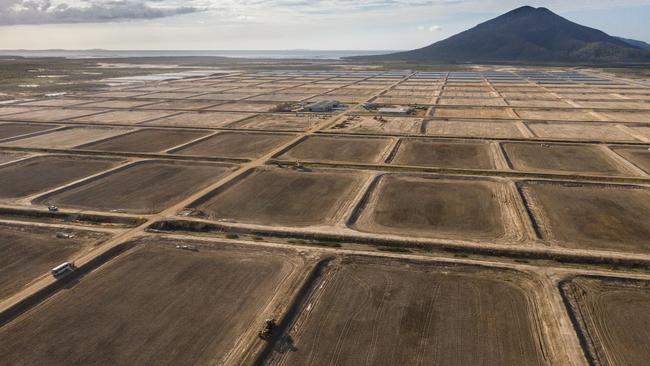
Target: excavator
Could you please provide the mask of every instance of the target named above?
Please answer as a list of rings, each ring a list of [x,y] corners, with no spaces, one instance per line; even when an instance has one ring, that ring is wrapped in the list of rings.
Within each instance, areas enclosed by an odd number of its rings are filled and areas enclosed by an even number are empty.
[[[260,338],[264,340],[268,340],[271,336],[273,331],[276,327],[277,326],[276,321],[275,319],[266,319],[265,322],[264,328],[258,332],[259,339]]]

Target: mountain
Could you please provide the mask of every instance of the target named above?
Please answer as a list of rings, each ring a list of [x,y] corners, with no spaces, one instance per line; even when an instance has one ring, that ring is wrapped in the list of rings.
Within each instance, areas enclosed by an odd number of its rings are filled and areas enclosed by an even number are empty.
[[[468,30],[423,48],[409,51],[377,56],[357,57],[366,60],[400,60],[449,63],[458,62],[481,62],[588,63],[650,62],[650,52],[631,45],[601,31],[574,23],[545,8],[537,8],[524,6],[476,26]]]
[[[650,51],[650,44],[647,43],[642,41],[631,39],[620,37],[614,37],[616,38],[631,45],[645,50]]]

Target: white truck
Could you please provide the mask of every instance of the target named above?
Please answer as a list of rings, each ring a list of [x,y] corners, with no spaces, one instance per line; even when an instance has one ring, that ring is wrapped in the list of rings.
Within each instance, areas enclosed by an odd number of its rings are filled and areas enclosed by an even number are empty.
[[[59,265],[58,265],[51,270],[52,275],[56,278],[60,278],[71,272],[73,272],[76,268],[74,264],[74,263],[69,262],[65,262]]]

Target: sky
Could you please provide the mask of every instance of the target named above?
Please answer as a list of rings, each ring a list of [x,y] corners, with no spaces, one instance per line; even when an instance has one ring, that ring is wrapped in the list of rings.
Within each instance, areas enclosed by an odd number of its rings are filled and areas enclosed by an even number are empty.
[[[575,22],[602,30],[609,34],[642,40],[650,43],[650,0],[622,0],[612,1],[590,0],[554,0],[525,2],[509,0],[213,0],[0,0],[0,49],[84,49],[99,48],[121,50],[274,50],[297,49],[332,50],[403,50],[422,47],[460,32],[486,20],[523,5],[543,6]]]

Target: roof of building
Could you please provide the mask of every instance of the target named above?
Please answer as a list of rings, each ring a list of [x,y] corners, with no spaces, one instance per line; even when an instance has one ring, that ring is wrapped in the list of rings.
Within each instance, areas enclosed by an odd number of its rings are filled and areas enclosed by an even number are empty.
[[[318,108],[318,107],[322,108],[335,106],[339,104],[340,104],[340,102],[335,100],[321,100],[323,101],[319,101],[311,103],[306,106],[306,108]]]
[[[413,109],[409,107],[384,107],[378,109],[379,112],[388,113],[407,113],[411,111]]]

